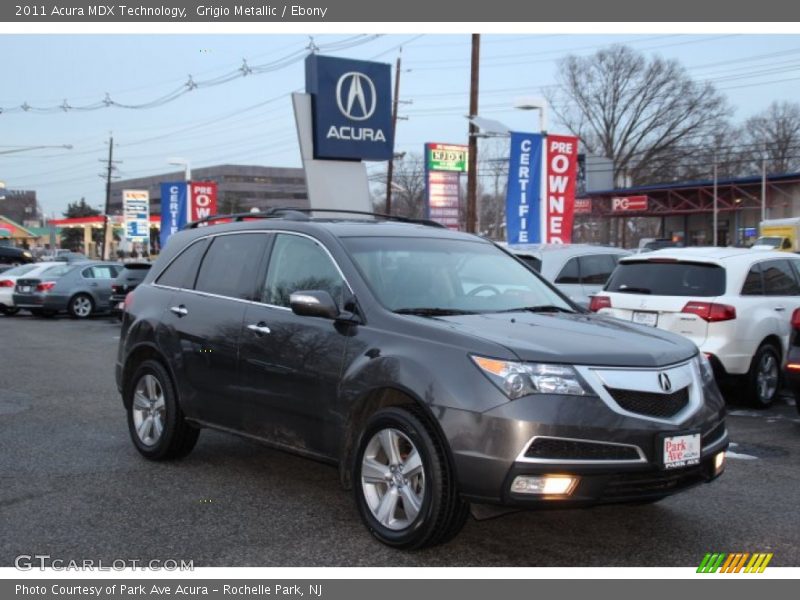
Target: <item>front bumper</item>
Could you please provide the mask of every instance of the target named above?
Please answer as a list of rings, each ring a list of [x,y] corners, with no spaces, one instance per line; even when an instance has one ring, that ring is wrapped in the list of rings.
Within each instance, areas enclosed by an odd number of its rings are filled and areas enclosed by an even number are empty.
[[[715,478],[714,458],[728,447],[728,438],[724,423],[725,406],[716,384],[712,382],[700,386],[703,400],[671,421],[642,417],[613,410],[607,401],[598,396],[531,396],[508,402],[483,413],[447,409],[440,412],[439,421],[450,446],[461,493],[468,500],[479,503],[535,507],[564,507],[616,502],[643,501],[668,495]],[[577,458],[557,454],[531,459],[525,452],[535,438],[551,438],[636,450],[630,455],[589,459],[584,456]],[[662,468],[662,436],[688,433],[701,432],[700,465],[668,470]],[[511,485],[517,475],[572,475],[580,478],[569,497],[550,498],[538,495],[511,493]]]

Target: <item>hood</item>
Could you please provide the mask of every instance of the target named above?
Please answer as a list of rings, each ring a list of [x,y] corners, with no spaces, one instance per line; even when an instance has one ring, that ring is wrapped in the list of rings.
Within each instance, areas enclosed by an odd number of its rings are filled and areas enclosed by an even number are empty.
[[[697,353],[695,345],[681,336],[653,328],[598,315],[553,313],[539,314],[521,312],[441,317],[436,320],[462,333],[482,338],[506,347],[522,360],[600,366],[661,367],[689,359]]]

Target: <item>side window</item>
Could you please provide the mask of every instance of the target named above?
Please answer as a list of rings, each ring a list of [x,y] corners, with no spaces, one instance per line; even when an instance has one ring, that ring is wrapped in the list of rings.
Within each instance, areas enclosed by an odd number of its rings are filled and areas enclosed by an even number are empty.
[[[262,302],[278,306],[288,307],[290,294],[300,290],[327,290],[340,307],[343,302],[344,282],[331,259],[318,243],[304,237],[288,234],[278,234],[273,247],[264,288],[261,297]]]
[[[164,272],[163,271],[156,281],[157,284],[172,287],[189,289],[193,288],[198,266],[207,246],[208,240],[204,239],[194,243],[189,246],[173,260]]]
[[[784,239],[782,245],[782,249],[786,250],[791,249],[791,243],[789,239]]]
[[[221,235],[214,238],[202,261],[195,286],[196,290],[223,296],[248,300],[253,298],[258,268],[265,250],[267,235],[262,233],[238,233],[231,235]]]
[[[589,285],[604,285],[610,276],[615,267],[615,261],[613,256],[609,254],[598,254],[596,255],[589,255],[580,257],[579,262],[581,278],[581,283]]]
[[[789,296],[793,296],[800,295],[800,285],[798,285],[795,275],[788,260],[774,260],[762,263],[762,268],[765,291],[766,295]]]
[[[749,296],[754,295],[764,295],[764,289],[760,264],[754,264],[749,271],[742,288],[741,295],[745,295]]]
[[[113,279],[116,275],[116,268],[110,265],[98,265],[91,268],[92,273],[92,277],[96,279]]]
[[[555,281],[556,284],[576,284],[580,283],[578,260],[577,258],[572,258],[565,264]]]
[[[84,269],[81,274],[83,278],[90,279],[94,279],[95,277],[93,267],[89,267],[85,269]]]
[[[538,272],[541,272],[542,261],[535,257],[527,255],[518,255],[518,257],[529,266]]]

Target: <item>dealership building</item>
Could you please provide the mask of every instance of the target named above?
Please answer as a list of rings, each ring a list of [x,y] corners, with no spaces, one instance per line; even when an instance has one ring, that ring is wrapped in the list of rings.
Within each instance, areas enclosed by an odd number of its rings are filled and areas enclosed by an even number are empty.
[[[192,169],[192,181],[212,181],[218,184],[218,213],[225,214],[240,212],[248,212],[253,208],[265,209],[273,207],[289,207],[309,208],[303,169],[293,168],[234,165],[220,165],[211,167]],[[117,215],[122,213],[122,190],[145,190],[149,192],[151,214],[161,214],[161,184],[184,181],[184,171],[178,171],[145,177],[115,181],[111,187],[110,215]]]
[[[640,239],[647,237],[668,238],[692,246],[713,244],[714,180],[703,180],[592,191],[576,201],[573,242],[607,244],[628,248],[636,247]],[[744,246],[752,244],[758,235],[758,227],[762,217],[762,193],[765,198],[767,219],[800,216],[800,172],[767,176],[765,182],[760,176],[717,180],[717,201],[718,219],[717,226],[718,246]]]

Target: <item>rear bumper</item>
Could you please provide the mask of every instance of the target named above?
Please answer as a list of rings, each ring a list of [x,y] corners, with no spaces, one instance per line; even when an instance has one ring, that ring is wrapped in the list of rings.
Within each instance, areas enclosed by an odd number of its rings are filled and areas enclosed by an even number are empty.
[[[14,305],[23,309],[37,309],[57,311],[62,311],[66,309],[68,298],[63,296],[48,294],[15,294],[13,295]]]

